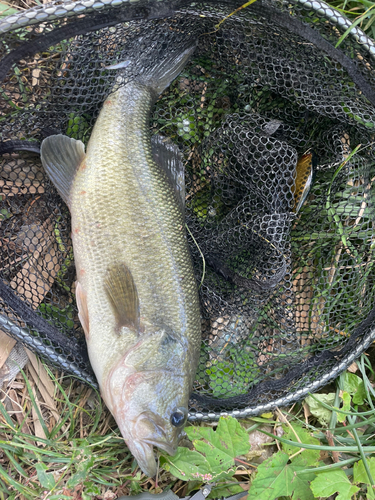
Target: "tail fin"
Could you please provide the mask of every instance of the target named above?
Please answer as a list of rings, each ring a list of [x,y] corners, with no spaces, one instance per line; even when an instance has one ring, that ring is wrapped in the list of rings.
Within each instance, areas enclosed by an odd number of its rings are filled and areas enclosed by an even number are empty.
[[[168,51],[164,57],[154,57],[159,55],[156,51],[152,56],[157,59],[152,66],[142,71],[145,64],[145,60],[150,60],[151,51],[146,56],[145,54],[136,62],[127,60],[105,67],[111,70],[126,68],[131,65],[132,73],[136,67],[141,69],[135,79],[135,80],[151,89],[157,96],[161,94],[180,73],[183,69],[196,47],[196,43],[191,42],[188,44],[184,44],[183,48],[172,51]]]
[[[178,50],[168,53],[167,56],[158,61],[156,65],[137,77],[137,81],[152,89],[157,95],[161,94],[181,72],[190,58],[196,47],[196,43],[190,43],[189,45],[184,47],[183,50]]]

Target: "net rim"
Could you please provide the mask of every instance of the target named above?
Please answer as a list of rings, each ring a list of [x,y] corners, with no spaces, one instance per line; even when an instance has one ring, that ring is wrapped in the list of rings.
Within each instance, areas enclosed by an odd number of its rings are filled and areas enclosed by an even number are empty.
[[[82,0],[78,2],[56,0],[48,4],[34,7],[26,11],[11,15],[0,20],[0,33],[5,33],[21,27],[63,18],[76,16],[86,13],[97,12],[106,8],[119,7],[126,5],[133,6],[140,4],[142,0]],[[373,328],[353,351],[347,354],[334,368],[317,380],[300,389],[295,390],[285,396],[277,398],[270,402],[239,410],[223,411],[189,412],[188,420],[192,422],[217,420],[222,416],[232,416],[236,418],[244,418],[266,412],[280,406],[285,406],[302,399],[310,393],[315,391],[335,378],[364,351],[375,338],[375,328]],[[322,15],[334,25],[345,30],[353,24],[339,12],[321,0],[290,0],[292,4],[304,7]],[[372,59],[375,59],[375,44],[361,29],[354,27],[349,35],[368,52]],[[0,324],[4,329],[23,330],[9,319],[0,318]],[[177,2],[179,6],[192,4],[191,0]],[[167,4],[167,0],[155,0],[159,4]],[[208,4],[215,3],[215,0],[201,0]],[[234,4],[236,0],[222,0],[229,4]]]
[[[50,3],[34,7],[18,14],[12,14],[0,20],[0,33],[4,33],[20,27],[49,21],[66,17],[72,17],[86,13],[97,12],[103,9],[111,7],[120,7],[127,4],[133,6],[138,4],[143,0],[80,0],[79,2],[55,0]],[[332,24],[345,30],[351,27],[352,23],[337,10],[330,6],[322,0],[290,0],[292,4],[301,6],[312,10],[326,17]],[[350,31],[349,36],[366,49],[372,58],[375,59],[375,42],[370,39],[360,28],[355,27]],[[170,0],[156,0],[156,3],[166,3]],[[215,3],[215,0],[202,0],[208,3]],[[192,0],[186,0],[186,5],[194,3]],[[223,0],[229,3],[234,3],[236,0]]]
[[[284,396],[265,404],[260,404],[253,407],[248,407],[241,410],[222,411],[218,412],[210,411],[196,411],[188,413],[188,422],[213,421],[217,421],[221,417],[231,416],[235,418],[245,418],[253,416],[273,410],[278,407],[286,406],[304,398],[321,387],[337,377],[341,373],[375,340],[375,326],[356,347],[353,351],[349,353],[330,371],[308,385],[302,389],[299,389]],[[5,331],[12,332],[13,336],[18,337],[21,342],[26,337],[30,337],[27,330],[17,325],[7,317],[0,315],[0,325]],[[99,388],[96,383],[87,373],[85,382],[90,384],[95,389]],[[66,360],[69,367],[70,372],[74,372],[74,366]],[[76,375],[78,379],[82,380],[81,376],[77,374],[82,372],[78,370]],[[38,342],[38,339],[33,339],[33,344]],[[35,347],[35,345],[26,347]]]
[[[339,376],[375,339],[375,326],[356,347],[352,352],[347,354],[332,370],[303,388],[290,393],[286,396],[281,397],[268,403],[246,408],[241,410],[221,411],[215,412],[211,411],[203,412],[189,412],[188,417],[188,422],[211,421],[219,420],[220,417],[225,417],[230,416],[236,418],[245,418],[258,415],[275,409],[279,407],[287,406],[303,399],[313,392],[316,392],[318,389]]]

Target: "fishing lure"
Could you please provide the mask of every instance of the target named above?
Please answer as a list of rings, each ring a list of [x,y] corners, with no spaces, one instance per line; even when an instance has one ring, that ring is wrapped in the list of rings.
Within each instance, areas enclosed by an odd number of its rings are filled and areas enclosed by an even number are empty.
[[[298,160],[296,167],[296,175],[295,182],[292,188],[293,193],[295,202],[294,206],[293,211],[297,214],[305,201],[310,191],[315,175],[316,168],[317,164],[317,158],[314,152],[310,151],[301,156]]]

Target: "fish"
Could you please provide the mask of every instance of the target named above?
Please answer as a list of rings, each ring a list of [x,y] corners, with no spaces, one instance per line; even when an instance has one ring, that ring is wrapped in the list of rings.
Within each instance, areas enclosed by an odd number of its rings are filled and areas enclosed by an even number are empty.
[[[201,340],[201,321],[198,289],[185,231],[184,204],[183,168],[177,147],[160,137],[151,143],[149,121],[151,109],[159,95],[176,78],[190,58],[195,48],[191,43],[183,49],[168,53],[152,68],[141,72],[138,77],[123,84],[118,83],[106,99],[94,126],[86,151],[83,142],[61,135],[49,136],[41,144],[41,158],[45,171],[70,209],[72,238],[77,277],[75,292],[79,316],[85,335],[90,361],[99,385],[102,397],[115,419],[129,449],[146,475],[153,477],[157,473],[154,445],[170,455],[175,454],[188,414],[188,402],[198,364]]]

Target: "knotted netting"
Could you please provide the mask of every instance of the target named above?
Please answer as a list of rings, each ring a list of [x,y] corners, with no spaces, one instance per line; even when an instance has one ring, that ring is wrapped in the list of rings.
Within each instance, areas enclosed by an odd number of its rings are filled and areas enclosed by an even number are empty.
[[[188,66],[155,103],[150,122],[150,132],[170,138],[181,150],[185,169],[186,193],[185,207],[188,236],[200,293],[202,322],[202,350],[190,410],[190,419],[213,419],[223,412],[243,417],[300,399],[342,372],[375,338],[374,275],[375,84],[374,44],[356,28],[335,48],[349,23],[321,1],[259,1],[241,10],[242,1],[139,0],[106,2],[102,1],[54,2],[1,20],[0,173],[1,329],[65,371],[95,384],[85,349],[84,336],[78,319],[74,291],[75,271],[70,232],[69,211],[46,176],[41,165],[39,150],[42,139],[58,132],[87,143],[102,104],[116,82],[116,72],[106,67],[126,59],[132,62],[125,70],[129,82],[164,53],[195,38],[199,43]]]

